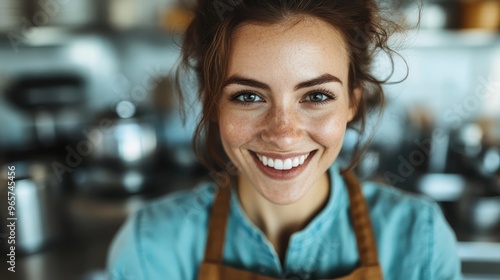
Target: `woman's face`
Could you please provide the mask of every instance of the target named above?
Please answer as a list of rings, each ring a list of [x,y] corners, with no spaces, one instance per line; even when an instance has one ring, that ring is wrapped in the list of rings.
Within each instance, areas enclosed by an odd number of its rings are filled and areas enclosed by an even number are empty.
[[[307,17],[297,23],[290,21],[286,23],[272,25],[246,24],[239,27],[234,31],[227,75],[219,107],[219,121],[222,144],[231,161],[238,167],[240,187],[251,187],[268,200],[277,204],[290,204],[296,202],[327,175],[326,171],[335,160],[338,155],[342,145],[347,123],[352,119],[355,112],[350,106],[348,92],[348,75],[349,59],[344,42],[340,34],[336,29],[320,20],[311,17]]]

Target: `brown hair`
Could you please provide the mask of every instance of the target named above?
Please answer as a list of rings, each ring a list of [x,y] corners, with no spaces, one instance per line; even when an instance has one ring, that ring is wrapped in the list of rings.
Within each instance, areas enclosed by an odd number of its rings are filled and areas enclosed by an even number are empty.
[[[193,69],[198,83],[198,97],[202,105],[202,114],[197,126],[193,140],[196,153],[200,161],[211,171],[226,169],[225,154],[220,146],[219,129],[217,122],[218,106],[226,73],[231,43],[231,34],[241,23],[252,22],[271,24],[281,22],[295,16],[311,16],[325,21],[340,31],[347,45],[350,60],[349,79],[349,93],[351,105],[357,106],[357,113],[348,126],[358,131],[360,136],[364,133],[368,111],[382,108],[384,104],[384,92],[381,85],[389,79],[379,80],[371,72],[372,62],[375,54],[380,51],[387,53],[392,63],[393,50],[388,45],[389,36],[400,28],[396,23],[382,18],[375,0],[209,0],[199,0],[194,11],[194,19],[186,30],[182,45],[181,64],[177,71],[177,89],[182,93],[180,76]],[[362,147],[359,140],[355,147],[355,152],[348,169],[352,169],[358,163],[374,134]],[[354,88],[360,89],[360,98],[355,105]],[[204,153],[208,149],[208,154]]]

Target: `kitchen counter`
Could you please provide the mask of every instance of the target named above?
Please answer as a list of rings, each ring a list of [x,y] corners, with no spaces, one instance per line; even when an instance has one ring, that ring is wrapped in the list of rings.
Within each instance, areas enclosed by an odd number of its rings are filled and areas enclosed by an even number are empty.
[[[16,273],[10,273],[3,266],[0,275],[0,279],[25,280],[38,280],[103,279],[95,276],[89,278],[85,276],[90,273],[103,270],[105,266],[108,247],[113,237],[127,216],[127,204],[130,211],[141,205],[139,197],[132,197],[124,201],[111,203],[92,199],[85,197],[76,196],[68,198],[67,205],[69,206],[67,215],[72,217],[71,227],[66,229],[62,240],[41,252],[25,256],[19,256],[16,261]]]
[[[154,191],[145,194],[141,194],[125,197],[105,198],[83,193],[76,193],[65,197],[61,210],[65,215],[64,228],[61,240],[42,251],[34,254],[16,257],[16,273],[7,271],[7,265],[1,263],[0,268],[0,279],[19,280],[106,280],[104,273],[108,249],[114,236],[128,215],[136,210],[146,202],[172,192],[193,187],[200,181],[199,177],[189,178],[189,174],[176,174],[169,173],[160,175],[156,182],[169,182],[169,188],[156,187]]]
[[[487,279],[496,280],[500,279],[500,242],[460,242],[458,248],[458,253],[462,261],[462,270],[465,275],[465,279],[471,280],[480,279]]]

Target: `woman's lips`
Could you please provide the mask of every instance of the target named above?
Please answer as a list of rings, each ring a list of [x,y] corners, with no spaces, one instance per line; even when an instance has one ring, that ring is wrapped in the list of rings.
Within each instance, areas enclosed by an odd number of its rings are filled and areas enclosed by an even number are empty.
[[[264,166],[268,166],[277,170],[289,170],[293,168],[297,167],[303,164],[308,157],[310,153],[308,153],[296,156],[279,157],[279,156],[268,155],[268,156],[256,153],[257,156]]]
[[[267,176],[273,179],[278,180],[289,180],[294,178],[298,176],[307,166],[311,159],[315,155],[316,150],[308,153],[302,153],[290,154],[286,155],[258,153],[251,151],[253,157],[255,162],[261,171]]]

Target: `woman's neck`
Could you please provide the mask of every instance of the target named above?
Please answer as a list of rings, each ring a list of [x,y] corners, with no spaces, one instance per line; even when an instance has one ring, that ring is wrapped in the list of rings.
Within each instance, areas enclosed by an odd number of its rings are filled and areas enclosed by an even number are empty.
[[[238,185],[238,196],[243,209],[251,221],[258,227],[259,227],[273,245],[280,256],[280,258],[284,258],[284,254],[290,237],[293,233],[301,230],[322,210],[327,203],[329,198],[330,186],[328,174],[326,172],[311,188],[301,199],[294,203],[287,205],[280,205],[270,202],[256,191],[254,187],[240,183]]]

